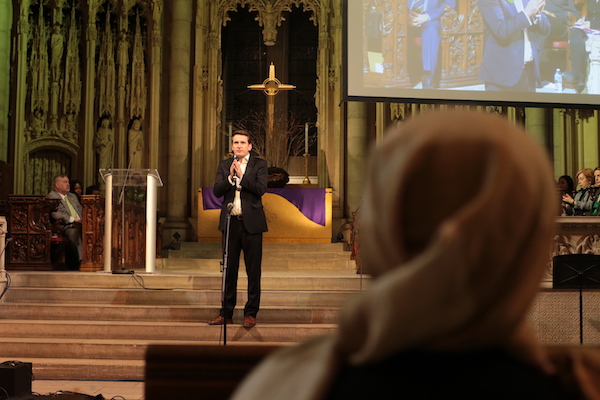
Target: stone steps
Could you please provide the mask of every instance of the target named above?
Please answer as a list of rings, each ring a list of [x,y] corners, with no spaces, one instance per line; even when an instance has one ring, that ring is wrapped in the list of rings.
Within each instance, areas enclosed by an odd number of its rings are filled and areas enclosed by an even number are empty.
[[[348,259],[348,255],[324,256],[317,259],[312,259],[291,254],[286,258],[283,254],[278,258],[272,257],[264,258],[262,262],[262,267],[264,272],[282,270],[301,270],[305,269],[308,263],[312,269],[331,270],[341,270],[354,271],[356,267],[354,261]],[[207,259],[180,258],[172,257],[160,260],[157,264],[157,270],[163,270],[175,267],[179,269],[192,269],[211,268],[218,271],[220,267],[221,258]],[[240,260],[240,268],[246,268],[243,259]]]
[[[167,272],[160,272],[153,274],[146,274],[142,271],[136,271],[135,275],[126,274],[118,275],[100,272],[79,272],[75,274],[66,272],[9,272],[12,280],[11,288],[68,288],[74,290],[79,288],[88,289],[137,289],[143,291],[164,290],[170,292],[181,290],[196,290],[205,289],[220,290],[222,282],[221,274],[218,268],[212,269],[199,268],[189,273],[196,275],[187,275],[187,269],[179,264],[179,274],[174,274]],[[323,291],[331,290],[338,291],[357,291],[369,281],[350,271],[332,271],[331,275],[321,270],[311,274],[306,269],[283,273],[264,271],[261,284],[263,290]],[[241,288],[247,286],[247,280],[244,272],[241,270],[237,286]]]
[[[220,297],[211,305],[200,306],[180,305],[105,305],[101,306],[89,304],[55,304],[33,303],[8,303],[2,304],[2,314],[0,318],[0,323],[4,320],[18,319],[31,320],[42,319],[48,321],[63,320],[90,321],[146,321],[167,322],[171,321],[182,322],[203,322],[214,318],[219,312],[218,301]],[[337,322],[337,312],[339,308],[335,306],[320,306],[262,305],[260,313],[260,323],[310,324],[333,323]],[[234,315],[239,321],[242,317],[242,311],[237,309]]]
[[[144,360],[148,344],[191,345],[223,343],[223,327],[205,324],[219,313],[221,276],[218,265],[190,268],[199,260],[171,259],[153,274],[137,271],[133,275],[57,271],[45,272],[9,271],[11,286],[0,302],[0,359],[33,362],[35,378],[40,379],[138,380],[144,379]],[[317,246],[312,259],[304,260],[304,270],[263,269],[261,307],[257,326],[249,329],[241,326],[247,284],[245,274],[240,272],[238,303],[233,324],[227,325],[227,345],[288,345],[334,331],[339,308],[348,298],[367,286],[368,280],[345,268],[334,269],[312,268],[315,261],[325,254],[328,246]],[[286,246],[268,246],[283,254]]]
[[[205,322],[166,322],[142,321],[89,321],[57,320],[53,321],[35,320],[0,320],[0,337],[5,341],[12,340],[47,341],[59,346],[64,341],[70,341],[74,347],[59,357],[70,357],[71,352],[83,352],[85,347],[99,346],[132,345],[131,354],[137,354],[137,344],[149,342],[185,342],[206,341],[218,343],[221,335],[221,326],[208,326]],[[332,324],[269,324],[261,322],[251,329],[244,328],[238,323],[228,325],[228,340],[242,341],[279,342],[293,342],[317,335],[329,333],[336,326]],[[47,356],[54,353],[48,347],[40,356]],[[130,358],[123,356],[127,353],[119,353],[119,357]],[[102,356],[94,357],[85,358],[107,358]],[[0,353],[5,353],[3,348]]]
[[[123,305],[153,305],[173,306],[177,305],[194,307],[199,305],[220,304],[221,294],[220,290],[184,290],[151,292],[140,290],[87,289],[35,288],[13,288],[5,296],[7,302],[15,303],[68,304],[104,304],[108,306]],[[278,305],[296,307],[296,306],[315,307],[323,306],[328,307],[337,307],[356,291],[336,291],[332,290],[314,291],[300,290],[294,291],[276,290],[262,290],[261,305],[268,306]],[[238,290],[238,303],[243,304],[247,299],[247,292]]]
[[[309,262],[311,269],[318,270],[355,270],[356,266],[355,262],[350,259],[350,253],[344,250],[344,243],[263,243],[263,271],[295,269],[306,269]],[[188,242],[180,244],[179,250],[169,250],[167,258],[162,260],[161,267],[168,269],[173,263],[181,267],[193,268],[219,268],[222,257],[221,243],[197,243]],[[240,265],[244,265],[243,260]]]

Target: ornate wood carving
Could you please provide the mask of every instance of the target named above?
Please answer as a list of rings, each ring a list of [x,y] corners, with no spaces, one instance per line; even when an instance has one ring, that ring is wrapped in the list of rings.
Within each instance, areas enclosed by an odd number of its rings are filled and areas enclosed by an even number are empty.
[[[114,214],[108,217],[113,218],[112,245],[112,263],[113,269],[132,269],[145,268],[145,209],[143,205],[125,202],[124,206],[125,216],[125,234],[121,235],[123,222],[121,205],[114,202],[113,207]],[[85,271],[101,271],[104,267],[103,249],[104,227],[105,217],[104,213],[105,199],[99,195],[86,195],[81,198],[83,208],[82,233],[83,258],[80,270]],[[157,240],[157,258],[160,257],[160,245],[161,241]],[[157,237],[159,237],[161,228],[157,226]]]
[[[50,238],[52,234],[49,215],[58,205],[58,200],[50,200],[40,195],[25,196],[9,195],[9,205],[10,211],[8,224],[10,236],[13,240],[7,244],[6,270],[52,270],[50,259]]]
[[[448,88],[470,85],[479,83],[478,74],[483,52],[483,26],[476,0],[458,1],[456,8],[447,10],[441,19],[440,48],[440,76],[439,87]],[[374,73],[368,74],[366,79],[377,80],[388,86],[403,87],[412,87],[419,81],[414,76],[411,82],[410,73],[417,73],[412,60],[414,56],[420,54],[420,40],[410,35],[408,30],[409,22],[409,17],[405,0],[386,1],[382,0],[372,0],[365,3],[365,12],[372,12],[381,16],[381,46],[383,74]],[[363,36],[366,43],[362,46],[366,49],[367,31]],[[369,72],[369,66],[365,64],[365,71]],[[364,59],[368,60],[365,53]]]
[[[0,203],[0,213],[3,208],[9,217],[8,226],[12,241],[8,243],[6,262],[6,270],[52,270],[50,241],[54,228],[48,215],[57,208],[59,200],[46,198],[41,195],[10,195],[8,202]],[[113,245],[112,265],[114,270],[122,265],[127,269],[143,268],[145,259],[145,208],[141,205],[125,203],[125,234],[121,242],[121,207],[114,203]],[[104,269],[103,250],[104,224],[104,198],[99,195],[85,195],[80,199],[83,207],[82,224],[82,261],[80,271],[99,271]],[[160,257],[160,240],[157,240],[156,256]],[[156,236],[161,237],[162,233],[160,225]]]

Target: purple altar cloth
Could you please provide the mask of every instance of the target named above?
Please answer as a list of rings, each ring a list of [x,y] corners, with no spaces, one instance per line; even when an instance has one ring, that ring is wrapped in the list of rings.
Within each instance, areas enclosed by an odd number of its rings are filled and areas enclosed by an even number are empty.
[[[266,192],[281,196],[296,206],[301,212],[305,216],[312,221],[322,226],[326,225],[325,189],[315,188],[270,188]],[[214,194],[213,188],[203,188],[202,193],[203,207],[205,210],[216,209],[220,209],[222,204],[222,197],[217,198]]]

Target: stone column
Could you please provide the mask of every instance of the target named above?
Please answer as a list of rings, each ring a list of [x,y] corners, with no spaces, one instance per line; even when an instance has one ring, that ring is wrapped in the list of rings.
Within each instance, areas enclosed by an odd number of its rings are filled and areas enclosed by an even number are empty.
[[[573,148],[571,136],[571,131],[568,127],[568,119],[565,109],[554,108],[552,111],[552,126],[550,127],[552,131],[554,147],[552,153],[552,159],[555,171],[555,176],[559,177],[564,174],[572,175],[575,171],[572,171],[572,152]]]
[[[14,111],[15,147],[14,151],[15,157],[14,180],[14,189],[15,193],[24,193],[25,183],[25,170],[27,163],[24,153],[24,132],[26,125],[25,116],[24,114],[27,90],[27,49],[30,32],[30,27],[28,19],[30,5],[30,1],[21,1],[19,12],[20,15],[17,27],[16,54],[17,63],[16,68],[16,75],[17,73],[15,92],[15,113]]]
[[[83,101],[85,120],[84,134],[85,138],[84,145],[84,171],[83,182],[95,183],[98,178],[98,173],[94,166],[94,158],[95,150],[93,146],[95,129],[94,111],[96,67],[95,58],[98,34],[95,22],[99,5],[91,1],[88,5],[88,17],[86,29],[86,35],[85,80],[85,91]]]
[[[159,131],[160,99],[161,79],[162,57],[162,27],[161,23],[163,16],[163,0],[154,0],[152,12],[153,19],[152,28],[152,46],[150,50],[151,67],[150,70],[150,114],[151,118],[149,124],[149,142],[148,146],[149,150],[149,159],[148,166],[152,169],[160,167],[159,162]]]
[[[367,141],[367,104],[360,102],[348,102],[347,129],[347,180],[346,196],[347,214],[348,216],[357,209],[361,202],[361,197],[364,179],[365,163],[365,152],[368,146]]]
[[[169,127],[168,144],[168,170],[165,188],[168,192],[167,201],[167,221],[164,226],[164,241],[169,243],[174,232],[179,232],[184,242],[187,238],[188,223],[187,218],[190,196],[187,183],[190,172],[189,136],[190,132],[190,80],[191,44],[193,9],[193,3],[188,0],[173,0],[171,4],[172,10],[172,31],[170,43],[171,50],[170,57]]]
[[[598,148],[600,148],[598,134],[598,114],[597,110],[571,110],[573,113],[577,112],[578,125],[577,123],[580,152],[580,168],[591,168],[593,169],[599,166]]]
[[[526,117],[525,122],[525,127],[528,132],[541,146],[546,147],[546,113],[545,109],[541,108],[525,108]]]
[[[8,115],[10,88],[9,86],[10,68],[10,50],[11,38],[12,16],[12,5],[10,0],[0,0],[0,60],[3,60],[0,64],[0,155],[0,160],[8,161],[8,145],[7,141],[8,135]]]

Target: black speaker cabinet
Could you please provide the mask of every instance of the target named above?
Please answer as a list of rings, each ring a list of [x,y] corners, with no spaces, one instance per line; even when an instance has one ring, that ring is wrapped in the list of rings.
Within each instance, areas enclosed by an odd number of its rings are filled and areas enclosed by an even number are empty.
[[[19,396],[31,394],[32,382],[32,363],[21,362],[17,361],[7,361],[0,364],[0,389],[0,399],[7,399],[7,393],[9,397]]]
[[[588,254],[570,254],[568,255],[561,255],[553,257],[553,288],[566,289],[596,289],[600,288],[600,255]]]

